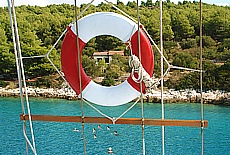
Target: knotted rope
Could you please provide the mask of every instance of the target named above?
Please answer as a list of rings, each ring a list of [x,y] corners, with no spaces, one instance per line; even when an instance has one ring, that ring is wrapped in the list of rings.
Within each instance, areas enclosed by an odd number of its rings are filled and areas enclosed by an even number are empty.
[[[141,83],[139,82],[143,81],[146,87],[145,91],[148,93],[149,92],[151,92],[151,89],[157,89],[158,84],[159,86],[159,82],[153,75],[152,79],[150,76],[143,67],[137,56],[133,55],[131,55],[129,61],[129,65],[132,69],[131,70],[131,76],[133,80],[137,83]],[[138,77],[137,78],[133,75],[136,73],[137,73]]]

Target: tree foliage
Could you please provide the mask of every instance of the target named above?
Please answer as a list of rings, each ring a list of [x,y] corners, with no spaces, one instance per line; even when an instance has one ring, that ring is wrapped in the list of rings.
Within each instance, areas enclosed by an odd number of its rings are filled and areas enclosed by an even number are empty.
[[[188,53],[176,53],[176,55],[174,57],[172,64],[176,66],[186,67],[187,68],[191,68],[195,69],[197,66],[197,62],[194,57],[190,56],[192,55]]]
[[[199,22],[199,3],[195,1],[191,2],[187,1],[180,2],[176,4],[168,0],[163,2],[163,29],[164,51],[165,57],[174,65],[192,68],[198,68],[199,64],[197,60],[199,57],[199,31],[200,27]],[[49,5],[45,7],[35,6],[26,6],[24,5],[16,7],[17,20],[18,24],[22,54],[25,57],[32,57],[36,55],[43,55],[47,53],[65,29],[74,19],[74,5],[62,4],[60,5]],[[204,2],[203,7],[203,50],[204,66],[206,71],[204,74],[204,86],[208,89],[220,89],[229,90],[229,70],[230,48],[230,9],[227,7],[205,4]],[[105,77],[103,84],[108,85],[115,84],[115,79],[130,71],[127,58],[116,55],[113,57],[113,61],[109,65],[102,61],[97,64],[93,59],[93,53],[97,51],[116,50],[124,50],[127,57],[129,55],[130,51],[126,49],[126,45],[116,38],[111,36],[97,36],[89,41],[86,45],[83,51],[82,64],[87,74],[92,77],[103,76]],[[10,80],[17,78],[15,65],[14,48],[12,41],[12,34],[10,24],[8,9],[0,7],[0,78]],[[154,2],[151,0],[142,1],[139,8],[140,16],[140,21],[154,41],[159,45],[160,38],[159,19],[159,1]],[[45,57],[33,59],[24,59],[23,62],[25,67],[26,75],[29,78],[40,76],[48,76],[57,72]],[[181,89],[186,87],[190,88],[192,84],[195,84],[194,88],[199,88],[198,81],[198,73],[191,73],[178,80],[177,85],[173,88]],[[137,5],[135,1],[130,1],[126,4],[118,0],[115,6],[126,13],[135,20],[137,20],[137,15],[136,13]],[[92,13],[101,11],[120,12],[109,5],[102,2],[98,6],[90,5],[88,9],[84,12],[82,16]],[[61,70],[60,57],[62,39],[49,55],[56,67]],[[160,69],[160,55],[154,47],[155,57],[155,74],[159,75]],[[86,8],[87,4],[82,4],[78,9],[78,13]],[[215,65],[214,61],[222,63],[222,65]]]
[[[228,62],[222,66],[218,67],[213,64],[214,63],[209,61],[204,63],[204,69],[208,69],[203,74],[203,86],[204,90],[218,90],[216,89],[230,91],[229,87],[230,85],[230,63]],[[178,89],[185,89],[189,88],[193,89],[198,90],[200,89],[199,78],[199,73],[197,72],[195,73],[190,73],[181,79],[179,83],[175,85],[175,88]]]

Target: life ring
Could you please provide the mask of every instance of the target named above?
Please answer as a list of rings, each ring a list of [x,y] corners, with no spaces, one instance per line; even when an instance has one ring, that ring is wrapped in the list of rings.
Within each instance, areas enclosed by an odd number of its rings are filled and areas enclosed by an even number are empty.
[[[102,35],[108,35],[113,36],[119,38],[122,42],[126,43],[129,41],[131,42],[132,54],[138,56],[138,29],[137,24],[126,17],[116,13],[108,12],[98,12],[85,16],[78,21],[79,47],[81,55],[84,47],[89,40],[97,36]],[[140,84],[133,81],[131,76],[126,80],[122,83],[116,86],[108,87],[102,86],[92,81],[86,74],[81,63],[80,67],[82,86],[82,97],[87,100],[93,103],[104,106],[114,106],[121,105],[127,103],[131,101],[140,95]],[[80,94],[80,88],[78,66],[78,58],[76,42],[76,23],[68,26],[68,30],[66,34],[62,44],[61,55],[61,59],[62,69],[64,73],[66,79],[70,85],[77,94]],[[140,39],[141,61],[142,64],[147,73],[152,77],[154,66],[154,61],[151,44],[148,38],[142,29],[140,29]],[[143,93],[145,88],[143,83]]]

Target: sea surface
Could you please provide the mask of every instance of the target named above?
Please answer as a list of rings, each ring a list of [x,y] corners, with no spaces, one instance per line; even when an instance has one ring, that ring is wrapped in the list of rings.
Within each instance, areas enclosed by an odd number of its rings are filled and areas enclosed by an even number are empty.
[[[100,124],[101,129],[98,129],[98,124],[84,124],[87,155],[107,155],[109,146],[114,150],[114,155],[142,155],[142,130],[140,125],[123,125],[109,124],[110,130],[106,130],[108,125],[104,124]],[[82,124],[80,123],[34,122],[33,125],[37,154],[40,155],[84,155],[84,148],[82,136],[82,132],[74,132],[73,129],[82,130]],[[26,150],[26,146],[22,130],[23,126],[23,122],[19,120],[19,116],[22,112],[21,104],[19,98],[0,98],[0,121],[1,125],[0,136],[0,155],[25,155]],[[230,155],[230,107],[213,105],[204,105],[204,118],[209,121],[209,126],[204,131],[204,155]],[[201,154],[201,129],[193,127],[165,127],[165,155],[197,155]],[[57,99],[30,98],[30,106],[32,114],[62,115],[77,116],[82,116],[82,110],[79,101],[72,101]],[[200,104],[196,103],[179,103],[177,104],[165,104],[165,119],[200,119]],[[162,128],[158,126],[145,126],[145,147],[146,155],[158,155],[162,154]],[[144,112],[145,118],[150,118],[161,119],[161,104],[144,103]],[[125,105],[116,107],[103,107],[97,106],[102,112],[111,117],[119,117],[126,109],[133,104],[130,103]],[[122,117],[141,117],[141,105],[138,103],[127,113]],[[85,116],[102,116],[87,104],[83,104],[83,111]],[[94,138],[93,127],[96,131],[96,138]],[[114,131],[118,131],[118,136],[113,135]],[[29,127],[26,132],[30,138]],[[32,154],[31,150],[28,151]]]

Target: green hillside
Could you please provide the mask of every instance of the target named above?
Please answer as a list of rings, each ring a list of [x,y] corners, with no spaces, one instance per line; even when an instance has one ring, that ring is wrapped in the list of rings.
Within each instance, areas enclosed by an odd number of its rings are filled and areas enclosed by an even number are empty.
[[[230,7],[226,7],[206,4],[203,4],[203,67],[205,71],[203,75],[203,86],[205,90],[221,90],[230,91]],[[199,3],[184,1],[177,4],[168,1],[163,3],[163,25],[164,53],[166,58],[174,65],[197,69],[199,68],[199,12]],[[32,6],[22,6],[16,7],[16,12],[22,51],[22,55],[26,57],[46,54],[65,29],[74,19],[74,6],[66,4],[60,5],[50,5],[46,7]],[[129,52],[124,44],[116,38],[108,36],[100,36],[92,39],[88,42],[83,52],[83,65],[88,75],[94,78],[100,76],[106,77],[102,82],[103,85],[111,85],[116,83],[115,79],[126,74],[129,70],[127,60],[127,58],[123,57],[115,56],[111,64],[107,65],[102,61],[97,66],[91,55],[96,51],[115,50],[124,50],[127,57]],[[17,77],[11,30],[8,8],[0,8],[0,86],[5,86],[4,81],[14,81]],[[29,83],[36,86],[44,85],[48,87],[58,86],[59,79],[56,75],[56,71],[46,58],[36,58],[32,59],[24,59],[25,72],[26,77],[30,79],[37,78],[35,83]],[[149,0],[146,3],[142,2],[139,8],[140,14],[140,20],[156,43],[159,44],[160,35],[159,22],[159,2],[153,3]],[[170,78],[166,79],[166,86],[169,88],[182,89],[190,88],[199,89],[199,73],[171,70],[170,74]],[[118,0],[116,6],[123,11],[130,15],[132,18],[137,19],[135,2],[128,2],[126,5]],[[119,12],[107,4],[102,3],[97,6],[91,5],[83,15],[84,16],[91,13],[102,11]],[[59,69],[61,68],[60,59],[61,42],[59,42],[55,49],[51,53],[50,57],[54,63]],[[160,70],[160,54],[155,50],[155,76],[159,76]],[[78,8],[78,13],[86,7],[85,3]]]

